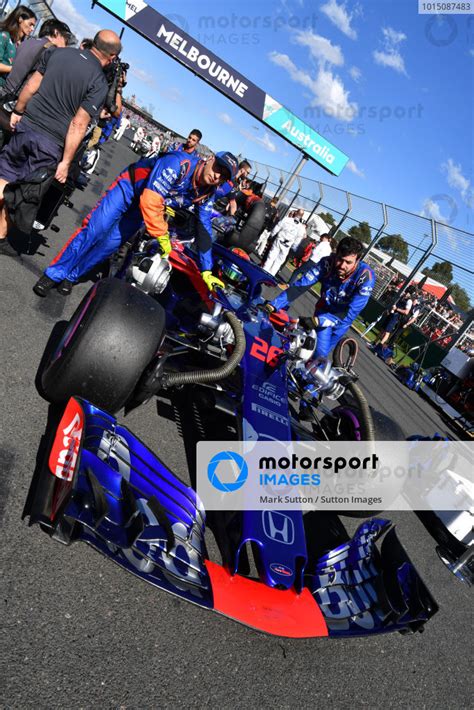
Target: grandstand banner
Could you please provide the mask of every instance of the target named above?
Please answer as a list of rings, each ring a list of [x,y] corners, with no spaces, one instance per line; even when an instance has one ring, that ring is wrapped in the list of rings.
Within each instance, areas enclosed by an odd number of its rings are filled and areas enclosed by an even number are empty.
[[[349,159],[346,155],[281,104],[267,94],[260,88],[189,35],[179,27],[141,0],[97,0],[96,4],[102,7],[202,79],[300,150],[307,156],[329,172],[337,176],[341,173]]]

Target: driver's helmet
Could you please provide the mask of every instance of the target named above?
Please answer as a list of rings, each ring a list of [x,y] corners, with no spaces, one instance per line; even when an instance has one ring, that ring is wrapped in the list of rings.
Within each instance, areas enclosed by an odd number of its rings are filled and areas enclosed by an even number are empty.
[[[237,265],[232,263],[228,263],[222,265],[222,274],[229,282],[234,283],[240,283],[244,281],[246,277],[244,275]],[[250,261],[249,255],[241,248],[236,247],[231,249],[232,252],[242,258]]]

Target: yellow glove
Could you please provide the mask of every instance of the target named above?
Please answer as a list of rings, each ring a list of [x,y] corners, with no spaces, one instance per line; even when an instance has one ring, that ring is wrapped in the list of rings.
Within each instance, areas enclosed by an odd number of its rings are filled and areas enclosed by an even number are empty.
[[[210,270],[201,272],[201,274],[203,279],[209,291],[213,291],[217,287],[224,289],[225,285],[220,279],[214,276]]]
[[[165,235],[158,237],[157,236],[157,240],[162,252],[162,255],[165,257],[169,255],[172,250],[172,247],[170,239],[169,234],[165,234]]]

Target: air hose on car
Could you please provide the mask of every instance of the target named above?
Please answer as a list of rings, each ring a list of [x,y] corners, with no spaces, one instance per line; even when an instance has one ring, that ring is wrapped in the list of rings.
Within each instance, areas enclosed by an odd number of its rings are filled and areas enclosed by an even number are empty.
[[[375,441],[375,430],[373,421],[368,402],[359,385],[354,382],[349,382],[347,387],[355,399],[359,408],[362,422],[364,428],[367,441]],[[351,369],[355,362],[358,352],[358,344],[353,338],[346,338],[339,342],[334,351],[333,359],[335,366],[347,369]],[[350,352],[344,363],[342,357],[342,350],[347,347]]]
[[[164,373],[161,381],[161,385],[166,388],[174,386],[190,384],[203,384],[215,382],[224,379],[230,375],[239,364],[242,359],[245,352],[246,344],[245,334],[241,323],[234,313],[225,311],[225,315],[232,329],[235,339],[235,346],[231,355],[224,365],[211,370],[199,370],[187,372],[168,373]]]

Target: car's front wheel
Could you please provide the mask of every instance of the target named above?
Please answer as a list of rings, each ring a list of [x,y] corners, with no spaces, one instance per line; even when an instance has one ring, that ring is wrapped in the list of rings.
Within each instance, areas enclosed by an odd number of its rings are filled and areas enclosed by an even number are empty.
[[[165,314],[162,306],[147,295],[128,284],[113,278],[101,280],[94,285],[78,306],[58,344],[44,366],[41,375],[42,391],[50,401],[60,403],[75,395],[83,397],[99,407],[112,413],[116,412],[127,402],[144,370],[159,348],[165,329]]]

